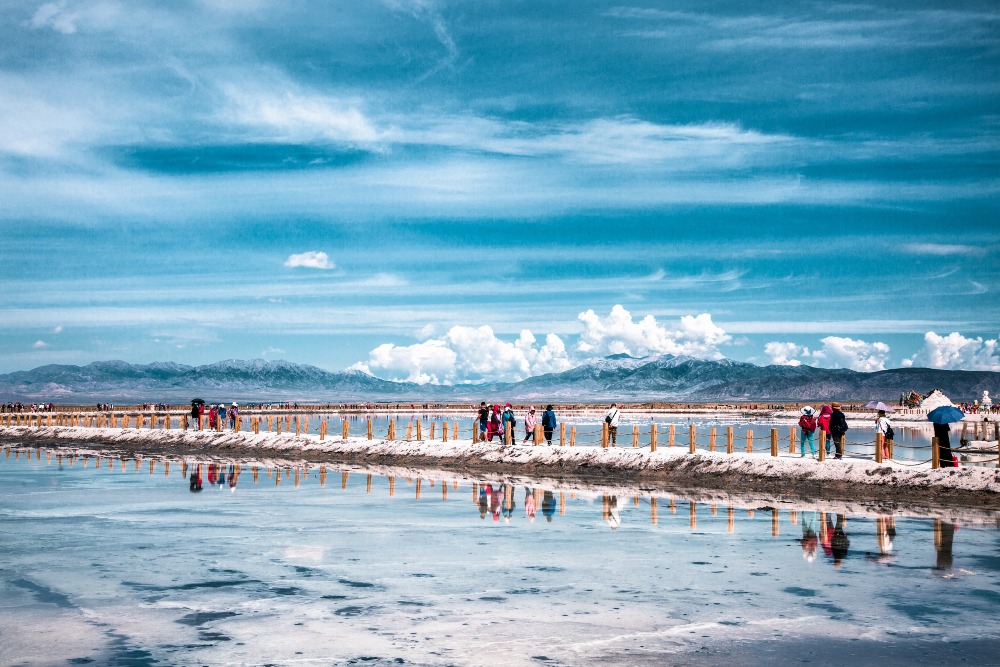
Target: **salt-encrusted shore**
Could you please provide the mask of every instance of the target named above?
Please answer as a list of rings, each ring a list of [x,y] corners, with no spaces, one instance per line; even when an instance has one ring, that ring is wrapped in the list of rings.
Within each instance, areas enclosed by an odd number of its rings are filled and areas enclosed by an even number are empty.
[[[386,465],[435,469],[471,475],[529,476],[533,478],[569,482],[636,485],[642,488],[688,488],[843,500],[917,503],[923,505],[1000,509],[1000,470],[994,467],[966,467],[931,470],[928,464],[908,465],[851,458],[821,462],[792,455],[770,456],[770,452],[725,454],[700,451],[691,455],[685,447],[635,448],[616,448],[503,445],[485,443],[473,444],[468,440],[411,442],[329,437],[321,442],[318,435],[282,435],[227,432],[66,427],[0,427],[0,444],[36,447],[94,447],[130,457],[137,454],[202,458],[256,459],[269,456],[315,463],[355,465]]]

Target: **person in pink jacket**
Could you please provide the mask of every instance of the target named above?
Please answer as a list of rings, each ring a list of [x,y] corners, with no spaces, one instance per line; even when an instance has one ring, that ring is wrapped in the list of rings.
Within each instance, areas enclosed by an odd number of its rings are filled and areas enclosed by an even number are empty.
[[[524,419],[525,436],[522,442],[528,442],[529,440],[533,440],[535,428],[536,428],[537,420],[534,406],[531,405]]]

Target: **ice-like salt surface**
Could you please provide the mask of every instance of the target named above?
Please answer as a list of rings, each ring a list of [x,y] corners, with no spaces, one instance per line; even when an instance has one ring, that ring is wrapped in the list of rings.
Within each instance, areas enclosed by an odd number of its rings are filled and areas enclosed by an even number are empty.
[[[591,488],[544,488],[521,478],[511,487],[498,478],[480,480],[370,475],[355,469],[255,466],[249,462],[217,471],[202,465],[203,491],[193,493],[176,460],[167,473],[162,463],[107,461],[43,457],[18,450],[0,462],[0,664],[119,664],[591,665],[856,664],[951,664],[964,660],[994,665],[1000,644],[1000,535],[995,511],[943,510],[934,517],[868,513],[845,504],[792,507],[781,501],[729,499],[713,504],[703,498],[595,493]]]

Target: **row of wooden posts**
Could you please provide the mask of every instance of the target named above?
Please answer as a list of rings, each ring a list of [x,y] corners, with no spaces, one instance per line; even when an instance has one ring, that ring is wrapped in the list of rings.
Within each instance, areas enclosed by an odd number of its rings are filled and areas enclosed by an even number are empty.
[[[58,413],[54,415],[5,414],[6,426],[70,426],[75,427],[118,428],[119,420],[115,413],[100,413],[96,415],[73,413]],[[259,434],[266,418],[266,432],[291,433],[293,429],[296,436],[309,432],[309,417],[270,416],[250,416],[250,428],[254,434]],[[720,451],[724,445],[727,455],[735,452],[734,428],[729,426],[720,434],[715,426],[709,429],[707,448],[709,452]],[[884,443],[882,433],[876,433],[874,459],[878,463],[893,457],[894,445],[892,439]],[[135,428],[157,429],[161,423],[161,417],[155,413],[135,415],[134,420]],[[564,423],[559,425],[558,436],[559,445],[574,447],[577,443],[577,427],[570,426],[567,443],[567,427]],[[443,421],[439,435],[442,442],[459,439],[459,422]],[[405,441],[424,441],[423,421],[407,422]],[[690,454],[697,451],[697,427],[691,423],[688,427],[687,444]],[[603,423],[600,435],[600,447],[607,448],[614,445],[608,423]],[[770,428],[770,454],[776,458],[779,454],[779,428]],[[650,424],[648,445],[653,452],[657,451],[659,434],[657,424]],[[821,462],[826,459],[826,432],[818,430],[818,457]],[[931,448],[931,468],[940,468],[937,438],[933,438]],[[677,427],[671,423],[666,434],[668,447],[677,446]],[[797,428],[790,427],[788,433],[789,453],[796,454]],[[545,440],[543,427],[537,424],[532,435],[533,445],[541,445]],[[754,430],[747,430],[745,436],[745,452],[754,452]],[[630,439],[632,448],[641,447],[639,426],[634,424]],[[397,440],[396,420],[388,420],[387,440]],[[473,444],[479,441],[479,421],[474,419],[471,430]],[[368,440],[374,439],[373,420],[369,417],[366,421],[366,436]],[[517,440],[511,428],[504,433],[504,444],[516,444]],[[325,440],[328,430],[328,420],[322,419],[319,430],[320,440]],[[121,414],[121,428],[129,429],[133,421],[129,414]],[[172,428],[171,414],[167,412],[162,418],[162,429],[168,430]],[[342,422],[342,439],[349,438],[350,422],[344,418]],[[437,440],[436,423],[432,421],[429,426],[428,440]],[[190,425],[189,416],[181,415],[178,426],[186,431]],[[197,426],[201,431],[206,429],[207,417],[202,415]],[[225,420],[218,419],[215,428],[218,432],[226,429]],[[241,432],[243,418],[236,418],[234,432]],[[619,428],[618,436],[628,437],[628,433]],[[1000,441],[1000,422],[994,425]],[[844,445],[844,436],[841,436],[841,452]],[[721,435],[723,443],[718,442]]]

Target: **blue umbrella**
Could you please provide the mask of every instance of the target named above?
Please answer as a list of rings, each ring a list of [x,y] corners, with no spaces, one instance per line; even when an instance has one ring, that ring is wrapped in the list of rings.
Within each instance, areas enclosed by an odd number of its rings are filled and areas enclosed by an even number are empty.
[[[955,406],[940,406],[928,412],[928,420],[937,424],[946,424],[963,421],[964,416],[963,411]]]

